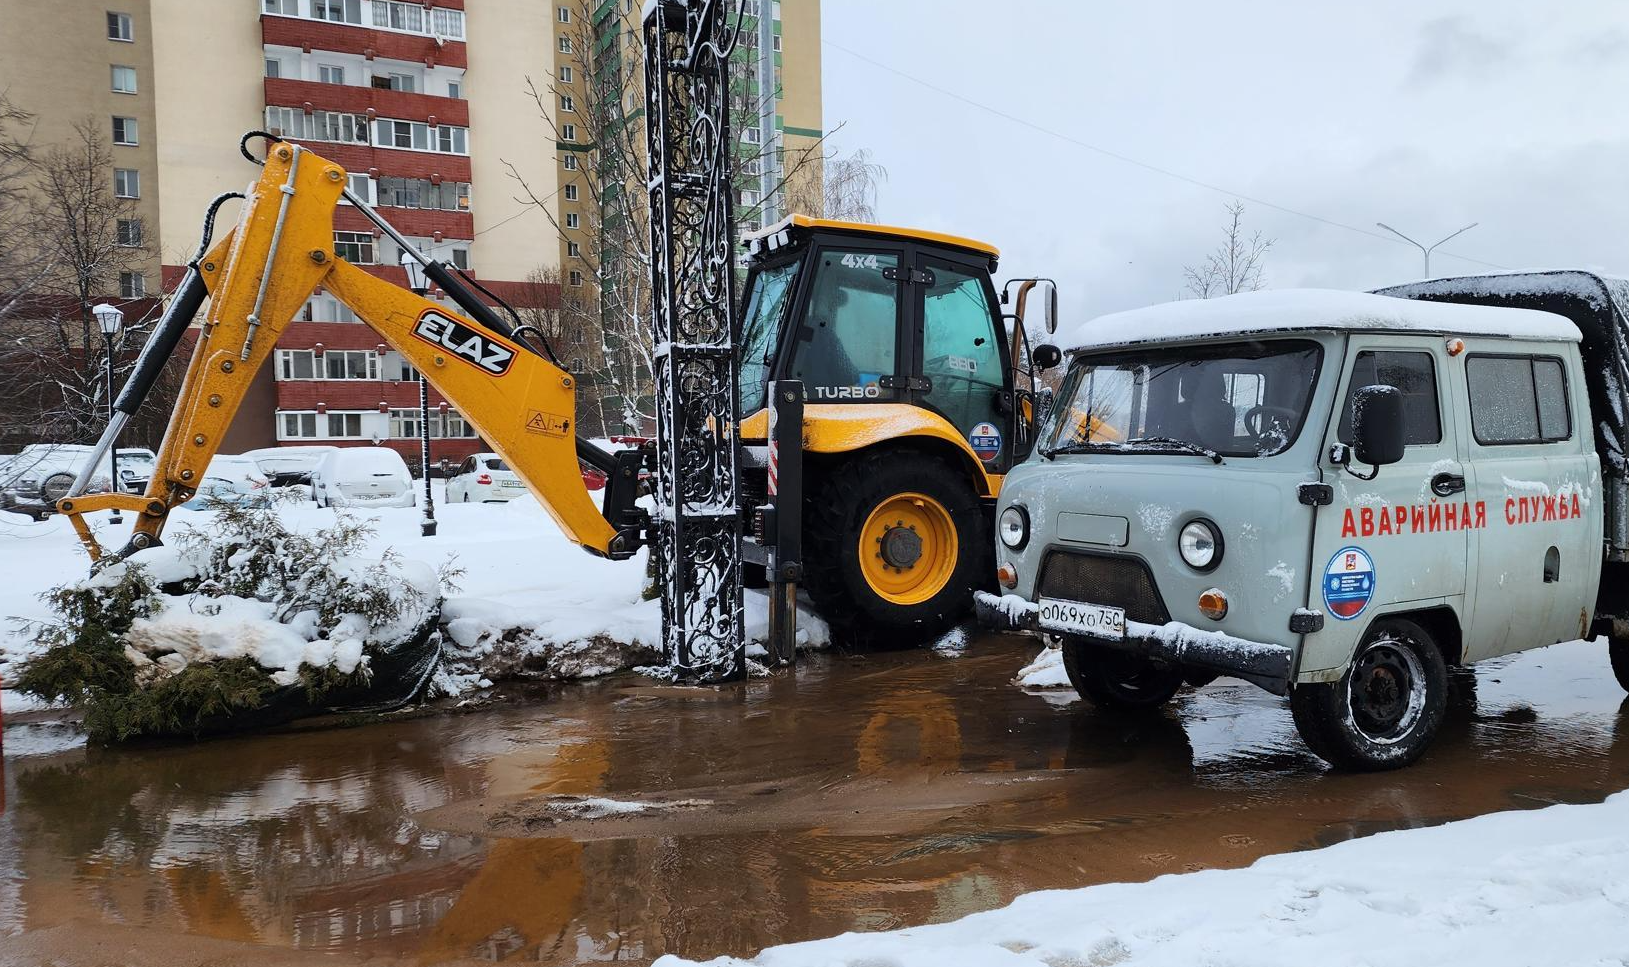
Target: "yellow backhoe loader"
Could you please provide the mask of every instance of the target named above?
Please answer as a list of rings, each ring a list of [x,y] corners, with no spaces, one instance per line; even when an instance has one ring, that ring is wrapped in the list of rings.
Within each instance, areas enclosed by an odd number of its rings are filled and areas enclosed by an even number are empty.
[[[1016,282],[1017,312],[1007,316],[991,279],[998,252],[984,243],[935,233],[794,217],[749,238],[738,360],[742,422],[735,442],[745,450],[764,447],[769,435],[765,393],[770,380],[801,380],[808,391],[801,429],[806,588],[831,623],[856,632],[927,633],[965,613],[974,589],[993,583],[991,513],[1005,471],[1027,453],[1034,435],[1035,387],[1022,320],[1024,300],[1041,279]],[[207,236],[120,397],[102,445],[111,445],[208,299],[185,379],[145,494],[85,494],[83,479],[59,503],[94,560],[104,556],[83,515],[116,508],[136,513],[135,530],[120,556],[157,543],[170,510],[194,496],[255,374],[315,289],[332,293],[430,380],[519,475],[569,538],[594,554],[624,559],[644,544],[649,521],[635,503],[644,453],[611,455],[576,437],[576,377],[554,360],[540,332],[509,321],[475,296],[462,273],[424,257],[363,200],[347,192],[347,172],[305,147],[256,132],[269,142],[261,175],[247,195],[236,227],[212,247]],[[342,197],[418,260],[456,309],[416,295],[353,266],[334,253],[334,212]],[[745,512],[764,501],[766,466],[744,461]],[[608,474],[603,505],[597,507],[583,483],[579,459]],[[1048,328],[1055,322],[1055,287],[1045,305]]]

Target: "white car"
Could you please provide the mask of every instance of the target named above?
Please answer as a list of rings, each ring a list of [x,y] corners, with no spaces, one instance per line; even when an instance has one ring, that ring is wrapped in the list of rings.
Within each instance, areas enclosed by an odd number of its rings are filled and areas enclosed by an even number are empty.
[[[211,459],[205,470],[205,478],[220,478],[232,481],[242,489],[249,490],[259,490],[269,486],[268,477],[260,468],[256,461],[244,455],[218,455]]]
[[[314,501],[322,507],[412,507],[415,503],[411,476],[405,462],[395,450],[382,447],[345,447],[325,455],[311,472]]]
[[[318,462],[329,453],[337,451],[339,447],[322,445],[284,446],[257,449],[245,452],[243,456],[253,459],[275,488],[311,483],[311,474]]]
[[[54,512],[55,502],[65,496],[88,458],[91,447],[77,444],[35,444],[26,447],[8,463],[0,504],[5,509],[42,519]],[[90,492],[106,492],[111,488],[109,464],[105,456],[98,472],[91,477]]]
[[[465,460],[447,481],[446,502],[505,502],[527,493],[526,486],[497,453],[477,453]]]

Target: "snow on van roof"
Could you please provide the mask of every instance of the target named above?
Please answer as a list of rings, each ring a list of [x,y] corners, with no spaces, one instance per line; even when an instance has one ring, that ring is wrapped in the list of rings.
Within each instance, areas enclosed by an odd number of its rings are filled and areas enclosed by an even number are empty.
[[[1418,301],[1342,290],[1290,289],[1244,293],[1216,298],[1177,301],[1096,317],[1059,334],[1057,345],[1068,352],[1152,342],[1287,331],[1334,330],[1415,331],[1551,340],[1579,341],[1581,333],[1571,321],[1557,314],[1525,309],[1496,308]]]

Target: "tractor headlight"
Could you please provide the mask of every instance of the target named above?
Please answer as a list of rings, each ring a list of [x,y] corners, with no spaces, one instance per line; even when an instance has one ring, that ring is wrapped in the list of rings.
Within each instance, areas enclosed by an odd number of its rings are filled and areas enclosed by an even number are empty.
[[[1180,530],[1178,543],[1181,556],[1188,565],[1203,573],[1212,570],[1220,563],[1223,549],[1221,537],[1214,525],[1203,519],[1191,521]]]
[[[1022,549],[1027,542],[1029,535],[1029,521],[1027,513],[1021,505],[1011,505],[1002,511],[998,523],[998,533],[1003,544],[1014,550]]]

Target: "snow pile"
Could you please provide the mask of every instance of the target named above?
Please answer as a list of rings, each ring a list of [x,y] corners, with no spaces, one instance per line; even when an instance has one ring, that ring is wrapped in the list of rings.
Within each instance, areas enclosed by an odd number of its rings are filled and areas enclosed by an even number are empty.
[[[1019,671],[1015,677],[1015,683],[1024,689],[1049,689],[1072,688],[1064,667],[1061,647],[1048,645],[1041,652],[1032,662]]]
[[[1601,804],[1495,814],[1432,828],[1385,833],[1313,851],[1266,857],[1249,868],[1163,876],[1143,884],[1115,884],[1023,895],[1007,907],[947,923],[874,934],[855,934],[768,949],[749,962],[722,957],[711,964],[774,967],[885,964],[895,967],[1098,964],[1140,967],[1215,964],[1297,967],[1309,964],[1413,967],[1423,964],[1475,965],[1620,964],[1629,961],[1629,793],[1619,793]],[[669,955],[656,961],[656,967],[680,967],[688,962]]]
[[[697,799],[646,802],[617,800],[600,797],[561,797],[547,801],[543,807],[552,812],[561,814],[563,818],[592,820],[614,816],[624,816],[656,811],[669,811],[701,808],[711,805],[711,800]]]
[[[1194,339],[1265,332],[1318,330],[1425,331],[1573,341],[1582,338],[1577,326],[1560,315],[1528,309],[1496,308],[1410,300],[1366,293],[1315,289],[1285,289],[1235,294],[1213,299],[1182,300],[1089,319],[1058,335],[1055,343],[1068,352],[1154,341]]]

